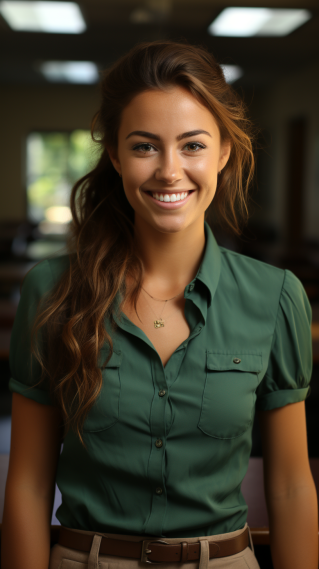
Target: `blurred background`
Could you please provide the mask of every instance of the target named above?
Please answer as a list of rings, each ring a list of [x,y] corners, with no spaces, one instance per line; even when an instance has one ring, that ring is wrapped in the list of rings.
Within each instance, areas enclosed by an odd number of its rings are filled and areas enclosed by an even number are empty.
[[[73,183],[90,169],[98,158],[98,151],[90,141],[90,120],[99,106],[99,73],[138,42],[159,39],[184,40],[207,47],[223,67],[226,78],[246,101],[251,118],[259,129],[256,179],[252,190],[253,200],[250,222],[239,239],[216,226],[215,236],[221,245],[279,267],[291,270],[303,283],[312,306],[313,370],[311,395],[306,402],[309,454],[313,470],[317,468],[319,456],[318,427],[319,393],[319,61],[319,6],[317,0],[281,0],[280,5],[273,0],[240,3],[235,0],[230,7],[222,0],[84,0],[78,2],[16,1],[0,1],[0,172],[0,459],[0,480],[5,480],[10,444],[11,395],[7,387],[10,374],[8,359],[11,330],[19,297],[20,283],[26,272],[38,261],[63,248],[70,215],[69,196]],[[262,451],[257,423],[253,432],[252,460],[260,458]],[[0,522],[2,515],[0,487]]]

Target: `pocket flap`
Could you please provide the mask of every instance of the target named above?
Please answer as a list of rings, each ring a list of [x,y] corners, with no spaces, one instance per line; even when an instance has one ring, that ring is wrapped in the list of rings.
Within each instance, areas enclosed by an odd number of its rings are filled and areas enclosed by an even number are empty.
[[[122,360],[122,352],[113,350],[112,356],[105,366],[104,364],[106,359],[109,353],[109,349],[102,348],[100,352],[100,353],[98,361],[98,366],[102,368],[102,369],[107,368],[115,368],[120,367]]]
[[[262,369],[262,353],[244,353],[233,351],[228,351],[224,352],[207,352],[207,368],[210,370],[215,370],[219,371],[226,370],[234,370],[250,372],[260,372]],[[236,363],[239,358],[240,362]]]

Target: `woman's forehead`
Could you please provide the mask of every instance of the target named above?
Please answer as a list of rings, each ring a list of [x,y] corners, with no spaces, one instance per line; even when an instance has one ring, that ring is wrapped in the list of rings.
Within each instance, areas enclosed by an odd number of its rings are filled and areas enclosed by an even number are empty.
[[[124,109],[122,114],[119,134],[126,138],[129,133],[136,130],[152,131],[172,131],[177,130],[177,133],[201,129],[216,131],[217,124],[211,112],[197,99],[186,89],[178,86],[174,86],[163,90],[155,89],[144,91],[136,95]]]

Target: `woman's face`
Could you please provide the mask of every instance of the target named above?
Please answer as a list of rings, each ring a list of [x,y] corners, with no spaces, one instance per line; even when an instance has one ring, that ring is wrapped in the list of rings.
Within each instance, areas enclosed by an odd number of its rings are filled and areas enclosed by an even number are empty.
[[[219,130],[216,121],[208,109],[195,99],[191,93],[182,87],[173,87],[168,90],[149,90],[136,95],[123,111],[118,136],[118,145],[117,154],[109,152],[114,166],[122,177],[125,194],[135,213],[135,226],[142,223],[150,224],[153,228],[161,232],[176,232],[185,229],[195,222],[203,223],[205,211],[213,199],[216,189],[218,172],[225,166],[230,154],[230,142],[221,143]]]

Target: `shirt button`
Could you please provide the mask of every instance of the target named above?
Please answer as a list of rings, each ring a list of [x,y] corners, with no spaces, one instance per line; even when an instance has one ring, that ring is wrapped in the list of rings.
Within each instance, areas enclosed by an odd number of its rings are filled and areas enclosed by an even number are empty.
[[[161,448],[163,445],[163,441],[161,439],[157,439],[155,443],[155,444],[157,448]]]
[[[164,390],[160,390],[158,393],[159,396],[162,397],[165,395],[166,391]]]
[[[241,361],[242,360],[238,358],[234,358],[233,361],[235,364],[239,364]]]
[[[161,487],[157,487],[155,491],[157,493],[155,494],[161,495],[163,491]]]
[[[189,291],[192,291],[193,290],[195,285],[194,284],[190,284],[189,287]]]

